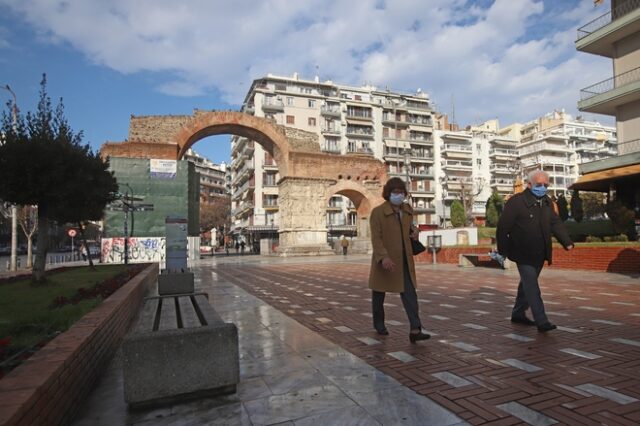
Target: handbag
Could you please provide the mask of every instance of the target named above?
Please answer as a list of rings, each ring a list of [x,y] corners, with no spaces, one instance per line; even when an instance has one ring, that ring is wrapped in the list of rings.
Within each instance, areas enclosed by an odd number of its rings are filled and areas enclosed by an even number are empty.
[[[425,251],[427,249],[426,248],[419,240],[415,239],[411,239],[412,251],[414,256],[419,254]]]

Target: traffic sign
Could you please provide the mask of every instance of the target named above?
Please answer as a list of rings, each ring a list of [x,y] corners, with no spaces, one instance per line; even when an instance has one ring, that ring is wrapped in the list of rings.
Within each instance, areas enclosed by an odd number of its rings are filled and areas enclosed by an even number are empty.
[[[72,238],[76,236],[77,234],[76,230],[74,229],[69,229],[67,233],[68,233],[68,236]]]

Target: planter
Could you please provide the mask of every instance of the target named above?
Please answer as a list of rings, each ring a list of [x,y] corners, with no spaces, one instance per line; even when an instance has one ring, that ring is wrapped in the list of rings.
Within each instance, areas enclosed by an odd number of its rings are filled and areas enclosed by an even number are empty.
[[[82,404],[83,399],[89,394],[95,382],[118,348],[122,339],[136,315],[142,300],[157,279],[159,266],[154,263],[138,274],[126,284],[106,299],[95,309],[84,316],[68,330],[58,336],[0,381],[0,425],[29,424],[69,424]]]

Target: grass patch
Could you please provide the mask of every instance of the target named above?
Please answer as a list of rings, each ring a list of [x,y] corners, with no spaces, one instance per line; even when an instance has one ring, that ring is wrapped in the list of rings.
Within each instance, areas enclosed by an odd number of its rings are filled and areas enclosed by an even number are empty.
[[[70,304],[55,308],[50,308],[56,298],[61,297],[71,298],[80,288],[90,288],[113,277],[126,271],[125,265],[104,265],[92,270],[88,267],[73,268],[61,272],[48,274],[45,284],[34,285],[29,278],[8,282],[0,283],[0,339],[11,338],[5,349],[9,352],[16,352],[25,348],[33,346],[57,332],[62,332],[66,330],[85,314],[102,302],[100,298],[83,300],[76,304]]]
[[[478,236],[478,238],[495,238],[496,232],[496,228],[494,227],[486,227],[482,226],[477,228]]]

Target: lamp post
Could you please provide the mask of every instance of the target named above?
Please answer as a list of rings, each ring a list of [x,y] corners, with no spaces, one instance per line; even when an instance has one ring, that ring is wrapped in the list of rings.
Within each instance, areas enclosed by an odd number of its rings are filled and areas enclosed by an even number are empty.
[[[18,214],[17,205],[13,204],[11,207],[11,243],[10,266],[10,271],[17,271],[17,218]],[[17,105],[17,99],[15,94],[8,84],[1,87],[10,92],[13,97],[12,112],[12,124],[14,135],[17,135],[17,114],[18,110]]]

